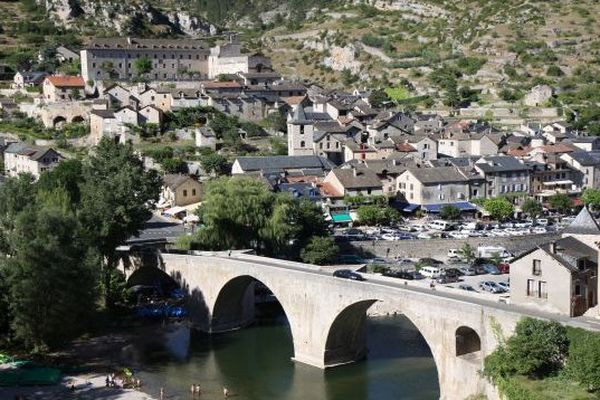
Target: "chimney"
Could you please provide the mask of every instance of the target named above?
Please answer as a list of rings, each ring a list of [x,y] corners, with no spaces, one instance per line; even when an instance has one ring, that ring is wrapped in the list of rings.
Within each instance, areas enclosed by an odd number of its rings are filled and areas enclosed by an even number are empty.
[[[393,166],[397,166],[397,161],[398,160],[394,159],[392,161]]]
[[[552,254],[556,254],[556,244],[554,241],[550,243],[550,253]]]
[[[353,176],[356,177],[357,177],[357,169],[354,167],[352,168],[353,172]]]
[[[128,45],[131,45],[132,44],[132,40],[131,37],[127,37],[127,41]]]

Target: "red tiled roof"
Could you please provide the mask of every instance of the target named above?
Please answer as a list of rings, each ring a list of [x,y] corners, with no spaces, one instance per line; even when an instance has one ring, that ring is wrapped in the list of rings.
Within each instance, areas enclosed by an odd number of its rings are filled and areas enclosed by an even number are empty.
[[[578,148],[572,145],[564,143],[560,143],[556,144],[543,146],[540,148],[543,152],[548,153],[563,153],[572,152],[578,149]]]
[[[397,151],[402,152],[413,152],[417,151],[413,146],[407,143],[399,143],[401,144],[397,144],[396,147]]]
[[[62,76],[55,75],[51,76],[48,76],[46,79],[56,87],[81,87],[81,88],[85,87],[85,82],[81,76]]]

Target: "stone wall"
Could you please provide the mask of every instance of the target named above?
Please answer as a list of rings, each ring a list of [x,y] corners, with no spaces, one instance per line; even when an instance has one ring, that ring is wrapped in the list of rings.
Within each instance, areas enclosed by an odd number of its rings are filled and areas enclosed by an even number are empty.
[[[483,245],[498,246],[502,246],[515,255],[525,252],[533,247],[550,241],[559,237],[559,234],[546,234],[542,235],[532,235],[515,237],[499,238],[485,237],[479,238],[457,239],[425,239],[394,241],[364,241],[344,243],[339,243],[343,253],[361,253],[367,255],[373,255],[379,257],[386,257],[390,248],[389,257],[394,257],[398,256],[402,257],[413,258],[429,257],[438,258],[445,257],[449,249],[456,248],[461,248],[466,242],[474,247]]]

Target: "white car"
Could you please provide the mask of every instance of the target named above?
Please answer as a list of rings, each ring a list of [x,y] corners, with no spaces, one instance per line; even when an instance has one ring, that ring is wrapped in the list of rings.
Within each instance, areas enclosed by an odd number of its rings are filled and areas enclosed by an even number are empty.
[[[424,232],[422,232],[417,235],[418,240],[419,239],[432,239],[432,235],[428,233]]]
[[[381,239],[388,241],[395,241],[400,240],[400,236],[395,234],[390,233],[386,233],[381,236]]]
[[[448,235],[453,238],[458,239],[466,239],[470,236],[469,235],[461,232],[453,231],[448,234]]]
[[[535,221],[537,225],[544,226],[550,225],[548,219],[542,218],[540,219],[538,219]]]
[[[541,226],[539,227],[537,227],[533,228],[532,232],[536,234],[544,234],[548,232],[548,231],[545,227]]]

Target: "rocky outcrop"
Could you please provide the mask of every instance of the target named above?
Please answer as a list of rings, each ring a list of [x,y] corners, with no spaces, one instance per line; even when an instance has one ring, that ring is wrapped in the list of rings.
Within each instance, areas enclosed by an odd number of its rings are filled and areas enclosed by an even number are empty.
[[[183,34],[194,37],[218,33],[216,27],[203,19],[186,11],[178,10],[164,11],[156,9],[146,0],[136,2],[119,0],[37,0],[40,5],[45,6],[49,14],[57,24],[73,28],[80,26],[103,28],[107,30],[113,30],[118,34],[130,34],[147,24],[158,29],[162,32]]]

